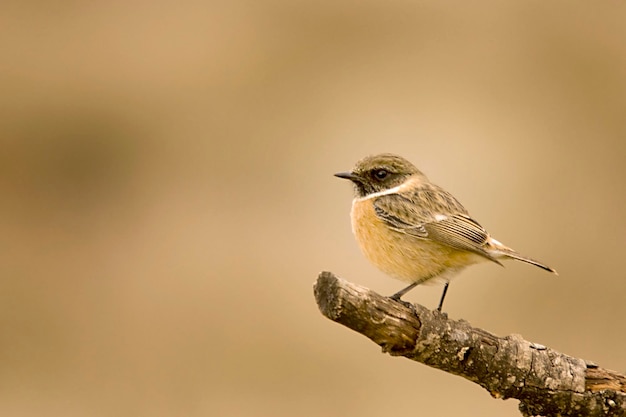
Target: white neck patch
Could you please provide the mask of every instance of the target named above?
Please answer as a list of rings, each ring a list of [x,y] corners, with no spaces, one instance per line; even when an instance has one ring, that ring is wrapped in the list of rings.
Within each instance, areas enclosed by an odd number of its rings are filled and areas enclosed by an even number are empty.
[[[415,184],[419,183],[419,178],[415,176],[410,176],[406,181],[399,185],[388,189],[377,192],[372,193],[367,195],[363,197],[356,197],[353,202],[364,201],[370,199],[376,198],[381,196],[399,193],[409,188]]]

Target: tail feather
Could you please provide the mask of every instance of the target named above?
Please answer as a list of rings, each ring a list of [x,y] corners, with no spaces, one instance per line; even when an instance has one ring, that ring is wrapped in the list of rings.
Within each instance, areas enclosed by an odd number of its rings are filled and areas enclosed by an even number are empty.
[[[521,255],[515,252],[508,252],[508,251],[503,253],[504,256],[530,264],[534,265],[547,271],[553,273],[558,276],[558,272],[554,269],[540,262],[530,258]]]
[[[558,276],[558,274],[556,270],[538,261],[531,258],[526,257],[518,253],[512,249],[507,247],[491,237],[488,242],[488,243],[491,248],[490,252],[496,257],[502,257],[509,258],[524,262],[529,264],[534,265],[547,271],[553,273]]]

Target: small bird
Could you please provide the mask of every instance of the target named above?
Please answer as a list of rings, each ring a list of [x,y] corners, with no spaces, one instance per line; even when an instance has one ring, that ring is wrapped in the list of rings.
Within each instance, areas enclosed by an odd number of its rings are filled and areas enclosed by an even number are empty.
[[[354,184],[355,195],[351,211],[352,230],[362,251],[371,263],[388,275],[411,284],[390,297],[396,300],[418,285],[424,283],[445,283],[437,310],[441,311],[451,277],[467,266],[484,261],[491,261],[502,266],[500,260],[513,259],[531,264],[558,275],[555,270],[537,261],[520,254],[490,236],[453,195],[433,183],[409,161],[397,155],[386,153],[366,157],[357,162],[352,171],[337,173],[337,177],[350,180]]]

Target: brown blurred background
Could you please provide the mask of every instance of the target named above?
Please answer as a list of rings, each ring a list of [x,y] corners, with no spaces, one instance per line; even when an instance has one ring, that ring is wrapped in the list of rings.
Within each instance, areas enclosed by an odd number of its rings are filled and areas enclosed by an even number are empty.
[[[396,415],[517,416],[517,401],[496,401],[476,385],[422,365],[384,355],[368,340],[321,317],[313,300],[312,285],[319,271],[328,270],[387,295],[404,286],[372,268],[359,252],[348,225],[352,187],[332,176],[369,153],[395,151],[413,161],[434,181],[453,192],[498,239],[558,269],[558,278],[523,264],[509,263],[506,269],[484,264],[465,271],[451,286],[446,305],[449,314],[500,335],[512,333],[615,370],[626,372],[625,292],[626,200],[626,4],[617,2],[515,2],[366,1],[302,2],[273,0],[216,2],[74,2],[2,4],[0,12],[0,193],[0,416],[364,416]],[[407,298],[434,308],[442,288],[424,286]]]

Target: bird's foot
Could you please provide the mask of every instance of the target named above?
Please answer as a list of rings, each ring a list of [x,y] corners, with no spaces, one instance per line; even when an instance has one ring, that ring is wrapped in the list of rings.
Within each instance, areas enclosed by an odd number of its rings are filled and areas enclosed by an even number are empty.
[[[389,298],[403,305],[408,308],[414,309],[414,305],[411,303],[407,301],[402,300],[401,298],[402,294],[395,294],[389,297]]]
[[[401,298],[403,294],[402,292],[398,292],[388,297],[395,301],[399,301],[398,302],[402,301]]]

